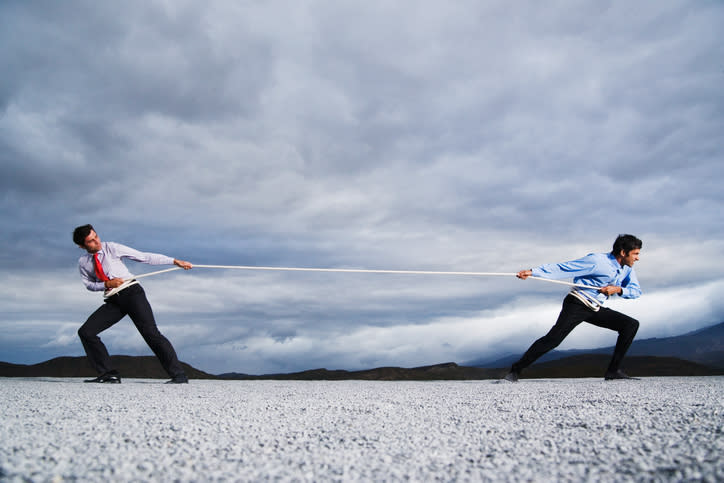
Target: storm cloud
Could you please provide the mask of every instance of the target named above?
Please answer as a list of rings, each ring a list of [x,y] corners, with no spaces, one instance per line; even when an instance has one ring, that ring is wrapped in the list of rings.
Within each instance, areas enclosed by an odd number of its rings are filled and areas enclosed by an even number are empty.
[[[0,169],[1,209],[0,359],[24,364],[84,352],[74,332],[102,299],[81,286],[75,262],[82,253],[70,240],[73,227],[92,222],[102,239],[203,264],[513,272],[539,264],[577,258],[593,251],[609,251],[617,233],[634,233],[645,241],[637,270],[645,295],[638,301],[613,301],[613,306],[641,320],[640,337],[672,335],[722,321],[722,204],[724,105],[723,7],[715,2],[448,2],[124,2],[9,2],[0,4]],[[347,369],[457,361],[522,350],[553,323],[566,289],[532,281],[435,276],[265,273],[200,269],[161,275],[143,281],[160,327],[174,344],[181,359],[207,371],[274,372],[322,367]],[[103,335],[113,353],[144,354],[149,351],[131,324],[123,321]],[[564,347],[591,347],[612,342],[614,333],[580,326]],[[134,274],[149,268],[131,263]]]

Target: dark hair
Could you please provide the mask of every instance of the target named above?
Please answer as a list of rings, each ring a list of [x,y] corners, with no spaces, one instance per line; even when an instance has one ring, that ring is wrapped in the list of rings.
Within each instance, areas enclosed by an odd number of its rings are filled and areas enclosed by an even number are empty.
[[[85,248],[85,238],[94,230],[93,225],[87,224],[78,227],[74,229],[73,236],[73,241],[78,245]]]
[[[627,234],[620,234],[614,242],[612,252],[611,252],[614,256],[618,256],[622,250],[627,254],[633,250],[642,248],[642,241],[633,235]]]

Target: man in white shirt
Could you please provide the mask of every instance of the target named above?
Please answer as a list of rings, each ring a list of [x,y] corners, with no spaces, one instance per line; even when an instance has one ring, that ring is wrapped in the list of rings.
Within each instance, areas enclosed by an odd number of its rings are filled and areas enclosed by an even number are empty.
[[[79,329],[78,333],[90,363],[100,376],[84,382],[121,383],[120,375],[112,365],[108,351],[98,335],[128,315],[142,336],[159,360],[171,379],[168,383],[188,383],[188,379],[170,342],[161,334],[156,325],[152,310],[141,285],[134,281],[132,276],[121,259],[126,258],[153,265],[173,264],[185,269],[193,268],[191,263],[154,253],[144,253],[114,242],[102,242],[91,225],[82,225],[74,230],[73,239],[76,244],[88,252],[79,258],[79,269],[82,280],[88,290],[108,292],[125,284],[124,288],[105,299],[105,303],[95,311]]]

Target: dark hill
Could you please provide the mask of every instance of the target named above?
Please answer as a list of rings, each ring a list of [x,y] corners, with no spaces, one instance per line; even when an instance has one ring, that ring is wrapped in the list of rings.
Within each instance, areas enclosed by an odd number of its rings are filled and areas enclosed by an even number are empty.
[[[724,322],[708,328],[675,337],[646,339],[634,342],[624,361],[624,370],[631,375],[646,376],[703,376],[724,374]],[[470,380],[501,378],[518,355],[487,363],[483,368],[469,363],[462,365],[447,363],[413,368],[387,367],[355,371],[316,369],[287,374],[252,375],[236,373],[212,375],[182,363],[190,379],[204,379],[254,380],[261,379],[310,380]],[[601,377],[609,361],[613,347],[588,350],[552,351],[526,370],[522,376],[531,378]],[[60,357],[37,364],[23,365],[0,362],[0,377],[95,377],[94,373],[88,364],[86,357]],[[168,378],[158,360],[152,356],[112,356],[112,360],[123,376],[130,378]]]
[[[627,354],[627,358],[631,356],[646,356],[673,357],[687,360],[709,366],[724,368],[724,322],[716,325],[677,336],[634,340]],[[536,363],[540,363],[583,354],[612,354],[613,346],[600,348],[588,349],[576,349],[561,351],[554,350],[540,358]],[[508,367],[520,357],[525,349],[521,353],[508,356],[473,360],[464,364],[477,367]],[[535,337],[530,340],[531,344]]]
[[[610,355],[598,354],[582,354],[532,365],[522,373],[522,378],[569,378],[602,377],[611,359]],[[712,367],[672,357],[640,356],[627,356],[623,362],[623,369],[628,375],[638,377],[671,376],[701,376],[724,375],[724,369]]]
[[[416,381],[497,379],[505,374],[506,368],[483,368],[463,366],[453,363],[447,363],[413,368],[387,367],[356,371],[316,369],[286,374],[253,375],[234,373],[221,374],[217,376],[209,374],[182,363],[190,379],[263,380],[372,380],[381,381],[404,380]],[[558,378],[601,377],[610,359],[609,355],[597,354],[584,354],[533,365],[524,372],[523,378]],[[629,356],[624,361],[624,369],[632,376],[699,376],[724,375],[724,369],[707,366],[671,357],[645,357]],[[20,365],[0,362],[0,377],[91,377],[96,376],[88,366],[85,357],[60,357],[42,363],[31,365]],[[168,378],[157,359],[152,356],[111,356],[123,377],[132,378]]]
[[[60,357],[36,364],[30,365],[23,365],[0,362],[0,377],[93,377],[97,375],[90,367],[86,357]],[[110,358],[123,377],[134,378],[169,378],[156,357],[152,356],[131,356],[117,355]],[[189,365],[181,362],[188,377],[192,379],[206,379],[215,378],[215,376],[196,369]]]
[[[223,374],[218,377],[225,379],[246,380],[272,379],[281,380],[376,380],[380,381],[403,380],[477,380],[502,378],[505,374],[506,368],[481,368],[462,366],[452,363],[411,368],[387,367],[357,371],[317,369],[287,374],[252,375],[233,373]],[[534,365],[527,369],[523,374],[523,378],[557,378],[602,377],[610,359],[609,355],[585,354]],[[625,362],[626,372],[633,376],[701,376],[724,375],[724,369],[715,368],[675,358],[663,357],[626,357]]]
[[[465,380],[490,379],[499,377],[500,370],[460,366],[454,363],[444,363],[435,365],[412,368],[386,367],[356,371],[317,369],[287,374],[252,375],[233,373],[222,374],[218,377],[225,379],[249,380],[262,379],[293,380],[377,380],[381,381],[404,380]]]

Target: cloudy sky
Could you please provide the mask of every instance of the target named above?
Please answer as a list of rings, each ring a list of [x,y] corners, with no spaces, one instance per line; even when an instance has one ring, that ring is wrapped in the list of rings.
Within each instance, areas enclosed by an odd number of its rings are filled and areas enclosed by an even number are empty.
[[[81,285],[76,263],[82,252],[70,239],[74,226],[93,223],[102,239],[202,264],[516,273],[520,269],[609,250],[617,233],[634,233],[645,242],[636,268],[645,296],[609,304],[641,320],[639,338],[675,335],[724,321],[724,189],[724,41],[724,5],[718,2],[332,1],[1,2],[0,7],[0,217],[0,361],[34,364],[61,355],[83,355],[76,331],[103,298]],[[457,362],[522,351],[554,323],[566,287],[511,277],[264,272],[200,269],[148,277],[143,283],[162,332],[172,341],[182,360],[208,372],[286,372],[314,368],[347,369]],[[112,354],[151,354],[127,318],[102,335]],[[583,324],[560,348],[582,348],[613,344],[616,334]],[[130,262],[134,274],[159,269]]]

